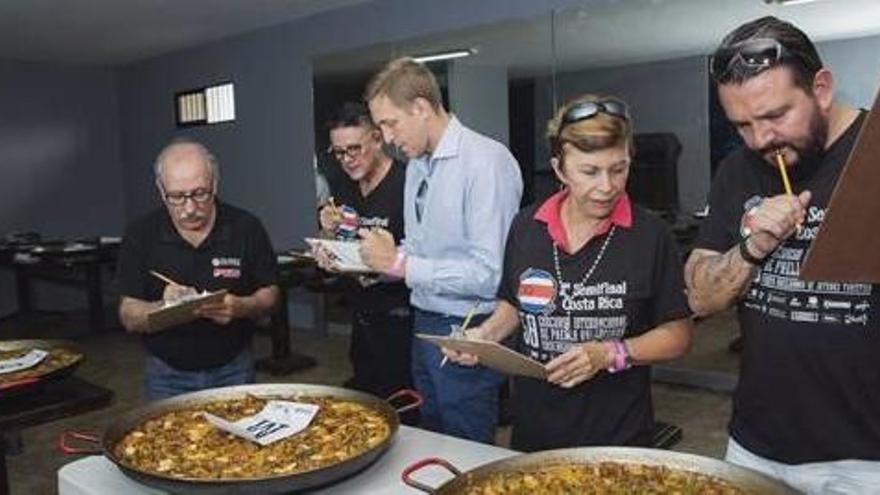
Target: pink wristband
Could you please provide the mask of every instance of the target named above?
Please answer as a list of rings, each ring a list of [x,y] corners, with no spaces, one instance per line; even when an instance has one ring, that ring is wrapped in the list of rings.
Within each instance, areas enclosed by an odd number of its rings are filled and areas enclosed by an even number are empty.
[[[405,278],[406,258],[406,254],[402,251],[398,251],[395,259],[393,263],[390,268],[386,272],[386,274],[393,277],[401,278]]]
[[[613,364],[608,369],[609,372],[614,373],[628,369],[630,365],[628,362],[629,353],[623,341],[608,341],[609,352],[613,354]]]

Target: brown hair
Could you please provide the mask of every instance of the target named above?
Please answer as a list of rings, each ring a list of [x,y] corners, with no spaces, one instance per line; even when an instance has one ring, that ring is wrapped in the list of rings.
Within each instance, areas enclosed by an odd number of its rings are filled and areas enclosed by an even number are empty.
[[[424,64],[420,63],[409,57],[395,59],[390,62],[369,81],[363,98],[368,102],[380,96],[387,96],[394,105],[402,108],[410,105],[418,98],[424,98],[434,110],[439,110],[442,106],[442,96],[437,82],[433,74]]]
[[[562,153],[564,144],[569,143],[584,152],[590,152],[625,145],[631,154],[634,152],[632,124],[628,118],[600,111],[593,116],[567,124],[563,122],[565,115],[574,107],[585,102],[595,102],[599,103],[609,100],[620,100],[614,97],[586,94],[571,100],[557,110],[553,118],[548,121],[546,134],[550,147],[552,156],[562,161]]]

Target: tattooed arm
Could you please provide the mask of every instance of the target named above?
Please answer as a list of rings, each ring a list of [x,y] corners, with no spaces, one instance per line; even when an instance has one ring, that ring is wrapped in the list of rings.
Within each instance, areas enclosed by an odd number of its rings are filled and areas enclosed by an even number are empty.
[[[738,244],[724,253],[705,249],[694,249],[685,266],[685,278],[689,303],[696,316],[707,316],[727,308],[743,295],[757,271],[757,265],[744,259],[741,250],[742,246]],[[797,197],[785,194],[763,200],[751,215],[748,221],[752,234],[744,241],[744,248],[754,260],[764,260],[786,239],[793,235],[805,219],[807,206],[811,198],[811,192],[804,190]]]
[[[738,245],[724,253],[703,249],[695,249],[688,258],[685,267],[685,280],[687,287],[688,301],[696,316],[707,316],[720,311],[732,305],[745,291],[757,270],[757,266],[748,262],[743,258]]]

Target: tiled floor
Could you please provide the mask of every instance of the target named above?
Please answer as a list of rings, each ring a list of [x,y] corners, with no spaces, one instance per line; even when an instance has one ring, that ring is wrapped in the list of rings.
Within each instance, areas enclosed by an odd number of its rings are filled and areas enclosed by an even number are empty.
[[[56,471],[66,463],[76,459],[59,453],[55,446],[59,433],[69,429],[100,430],[111,423],[116,415],[143,403],[141,385],[143,352],[137,337],[127,335],[118,329],[95,335],[76,329],[86,328],[82,315],[65,316],[17,318],[0,323],[0,334],[5,339],[28,337],[65,338],[76,340],[86,349],[88,360],[77,372],[77,376],[114,390],[116,395],[112,405],[106,409],[24,430],[22,436],[24,449],[22,453],[7,458],[12,493],[29,495],[56,493]],[[654,384],[654,396],[657,419],[682,426],[685,435],[675,450],[717,457],[722,455],[726,439],[725,427],[730,411],[730,401],[727,395],[674,385]],[[317,383],[339,385],[350,373],[347,357],[347,338],[337,332],[322,334],[294,331],[293,344],[297,351],[317,358],[319,363],[317,367],[283,377],[276,377],[260,374],[257,380],[269,382]],[[735,324],[729,314],[717,318],[701,323],[692,353],[686,358],[670,364],[678,368],[696,368],[714,371],[735,372],[738,360],[725,349],[734,332]],[[258,338],[257,352],[259,356],[269,355],[268,338]],[[336,313],[336,328],[345,328],[341,316],[345,312],[329,308]],[[507,429],[501,428],[497,439],[503,444],[509,436]]]

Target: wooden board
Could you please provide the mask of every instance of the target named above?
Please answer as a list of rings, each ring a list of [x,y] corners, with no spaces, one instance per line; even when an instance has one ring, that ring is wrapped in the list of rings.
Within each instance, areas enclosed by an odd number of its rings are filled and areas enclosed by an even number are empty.
[[[876,227],[880,212],[880,93],[865,120],[852,152],[841,174],[825,212],[825,217],[800,269],[800,278],[812,281],[820,280],[846,282],[880,283],[880,230]]]
[[[545,368],[540,362],[518,353],[498,343],[489,341],[423,334],[416,334],[416,336],[434,344],[461,352],[472,354],[478,356],[480,363],[497,371],[510,375],[526,376],[545,380],[548,374]]]
[[[198,318],[194,313],[197,309],[207,304],[220,303],[228,292],[224,289],[222,290],[208,293],[194,299],[188,300],[179,304],[169,306],[153,311],[148,314],[148,323],[151,331],[157,331],[166,329],[170,327],[190,322]]]

